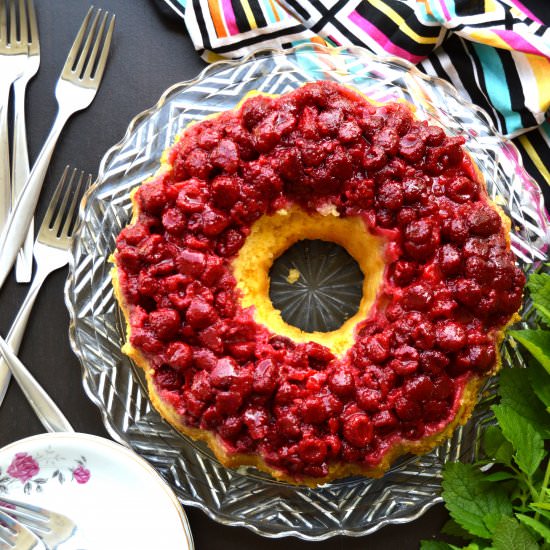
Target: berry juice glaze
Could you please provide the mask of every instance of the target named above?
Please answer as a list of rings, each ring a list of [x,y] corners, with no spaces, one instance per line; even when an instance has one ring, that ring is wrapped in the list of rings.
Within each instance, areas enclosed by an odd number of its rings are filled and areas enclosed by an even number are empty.
[[[462,152],[463,137],[447,137],[441,128],[415,120],[407,106],[397,103],[374,106],[354,91],[333,83],[317,81],[276,99],[257,95],[245,101],[240,108],[190,126],[168,154],[170,168],[139,188],[134,198],[138,212],[134,224],[123,229],[117,240],[116,260],[120,287],[129,313],[131,344],[145,355],[153,369],[157,393],[178,412],[184,425],[214,432],[227,453],[259,454],[266,464],[295,479],[327,476],[329,463],[353,463],[375,469],[395,442],[416,441],[441,431],[456,415],[466,382],[495,370],[498,335],[521,305],[524,275],[517,267],[507,245],[506,226],[490,203],[468,156]],[[242,310],[231,265],[255,220],[294,203],[310,213],[331,203],[341,216],[361,216],[371,233],[385,237],[386,268],[376,304],[366,319],[357,325],[355,344],[340,358],[318,343],[298,344],[255,322],[253,308]]]

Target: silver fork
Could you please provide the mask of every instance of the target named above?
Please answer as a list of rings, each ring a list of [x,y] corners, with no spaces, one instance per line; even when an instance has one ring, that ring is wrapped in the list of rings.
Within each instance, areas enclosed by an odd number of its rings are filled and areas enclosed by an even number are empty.
[[[16,352],[19,348],[32,307],[44,280],[51,272],[66,265],[69,259],[69,251],[77,220],[77,206],[82,198],[83,192],[91,183],[92,177],[74,169],[69,179],[70,167],[67,165],[51,200],[34,244],[33,251],[37,266],[33,282],[8,334],[7,342],[12,350]],[[51,400],[21,363],[9,366],[6,362],[0,360],[0,403],[2,402],[8,386],[11,371],[37,414],[49,431],[71,431],[66,428],[68,423],[61,413],[57,414],[55,408],[50,414],[53,418],[44,417],[45,413],[41,411],[37,400],[39,396],[51,409]],[[62,418],[60,425],[56,418],[60,414]],[[70,192],[76,185],[72,198]]]
[[[27,45],[17,39],[17,23],[15,0],[0,0],[0,72],[1,76],[0,81],[0,231],[7,222],[11,201],[10,167],[8,129],[8,109],[10,89],[14,81],[21,76],[23,69],[23,64],[27,54]]]
[[[5,513],[13,517],[29,529],[45,543],[52,550],[60,544],[68,539],[75,533],[77,526],[71,519],[64,515],[45,508],[8,498],[0,494],[0,511]]]
[[[12,204],[14,204],[29,175],[29,164],[26,133],[25,110],[25,93],[27,85],[37,72],[40,64],[40,50],[37,19],[33,0],[19,0],[20,23],[19,42],[27,46],[27,56],[23,62],[23,73],[13,84],[14,109],[13,128],[13,140],[11,176]],[[32,251],[34,232],[34,225],[32,219],[23,246],[19,252],[16,265],[16,282],[25,283],[31,281],[32,271]]]
[[[114,27],[114,15],[90,8],[76,37],[56,86],[56,97],[58,104],[58,113],[46,141],[16,202],[9,216],[5,227],[0,234],[0,287],[2,286],[13,265],[18,251],[24,239],[35,209],[48,165],[59,135],[67,120],[72,114],[89,106],[95,96],[103,75],[106,64]]]
[[[0,543],[4,543],[0,547],[4,549],[11,548],[18,550],[47,550],[43,543],[34,533],[7,514],[0,512]]]

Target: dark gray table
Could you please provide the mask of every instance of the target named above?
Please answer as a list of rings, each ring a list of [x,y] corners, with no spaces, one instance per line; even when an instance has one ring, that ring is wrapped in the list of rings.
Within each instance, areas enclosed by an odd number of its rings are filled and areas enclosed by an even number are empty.
[[[155,104],[162,92],[174,83],[195,77],[204,65],[194,50],[181,24],[165,16],[148,0],[100,0],[95,4],[117,14],[117,25],[110,59],[102,85],[91,107],[73,117],[65,128],[53,157],[39,204],[38,219],[42,219],[45,207],[66,163],[96,174],[105,151],[122,138],[131,119],[137,114]],[[77,431],[108,437],[97,409],[89,400],[82,389],[80,365],[70,349],[68,338],[69,317],[64,305],[63,292],[66,270],[60,270],[50,277],[39,296],[21,348],[20,357],[59,405]],[[437,505],[415,522],[399,526],[386,527],[371,536],[359,538],[336,538],[317,543],[305,542],[292,538],[277,540],[261,538],[244,528],[224,527],[211,520],[201,510],[186,507],[197,549],[291,549],[413,549],[418,548],[420,539],[436,535],[447,517],[443,505]],[[35,0],[38,13],[42,57],[40,71],[28,88],[27,119],[31,162],[37,156],[55,115],[54,85],[88,4],[85,0]],[[12,383],[0,411],[0,446],[24,437],[44,432],[16,384]],[[26,285],[18,285],[12,277],[0,292],[0,333],[5,336],[27,289]]]

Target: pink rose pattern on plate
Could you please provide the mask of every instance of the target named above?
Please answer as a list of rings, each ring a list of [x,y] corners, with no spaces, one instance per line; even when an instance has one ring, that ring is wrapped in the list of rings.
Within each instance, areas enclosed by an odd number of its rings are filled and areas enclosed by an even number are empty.
[[[79,466],[72,471],[73,477],[76,481],[76,482],[80,484],[84,484],[88,482],[90,477],[90,471],[87,469],[81,464],[79,464]]]
[[[11,477],[19,479],[23,483],[27,481],[36,475],[37,475],[40,469],[38,464],[32,456],[26,453],[16,453],[15,457],[7,469],[7,472]]]
[[[49,481],[54,480],[63,485],[67,480],[73,481],[80,485],[86,484],[90,479],[91,473],[87,466],[86,457],[82,456],[70,459],[60,456],[49,447],[43,452],[37,453],[33,456],[25,452],[16,453],[11,462],[5,470],[0,465],[0,494],[9,492],[9,486],[15,483],[22,483],[24,492],[28,494],[34,490],[39,493]],[[51,475],[48,470],[53,470]]]

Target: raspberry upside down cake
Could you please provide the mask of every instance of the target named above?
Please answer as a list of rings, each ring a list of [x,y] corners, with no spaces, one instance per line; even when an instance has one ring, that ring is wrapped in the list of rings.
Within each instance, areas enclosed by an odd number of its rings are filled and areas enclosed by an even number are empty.
[[[498,344],[521,304],[525,276],[515,265],[508,241],[509,221],[488,198],[480,173],[463,149],[464,138],[447,136],[442,128],[418,120],[404,103],[375,104],[351,88],[329,82],[314,82],[281,96],[250,95],[234,109],[189,126],[163,157],[158,173],[133,192],[133,220],[118,236],[113,271],[114,289],[128,326],[124,350],[146,373],[150,398],[160,414],[182,433],[205,441],[225,466],[253,465],[281,480],[314,486],[348,475],[381,476],[400,455],[423,454],[440,443],[469,418],[484,380],[499,368]],[[332,332],[305,332],[286,323],[269,298],[269,271],[275,259],[303,238],[339,243],[356,259],[364,275],[362,299],[356,314]]]

